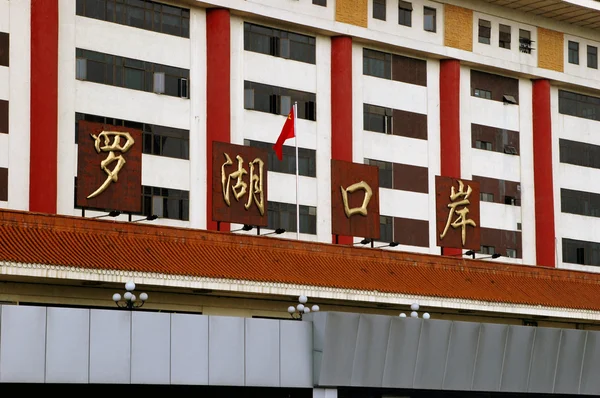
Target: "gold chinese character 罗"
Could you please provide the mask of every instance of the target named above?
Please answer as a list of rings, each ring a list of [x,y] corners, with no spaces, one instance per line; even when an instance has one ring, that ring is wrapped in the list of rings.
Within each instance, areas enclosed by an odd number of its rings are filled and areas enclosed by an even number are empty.
[[[226,160],[221,167],[221,178],[224,201],[229,206],[231,205],[230,196],[230,191],[233,191],[234,199],[237,201],[248,192],[248,199],[244,206],[247,211],[254,201],[261,215],[265,214],[263,184],[264,162],[259,157],[249,163],[249,172],[243,167],[244,159],[239,155],[235,156],[238,163],[237,170],[226,176],[225,167],[234,164],[228,154],[224,153]],[[243,179],[245,174],[249,174],[249,186]],[[231,185],[231,179],[236,180],[234,185]],[[258,172],[254,169],[258,166]]]
[[[340,186],[344,208],[345,213],[348,219],[355,214],[359,214],[363,216],[367,216],[367,207],[370,200],[372,196],[372,190],[370,186],[364,181],[360,181],[360,182],[353,184],[346,188]],[[358,190],[364,190],[365,194],[362,205],[361,207],[349,208],[348,198],[348,194]]]
[[[90,134],[94,141],[95,149],[97,153],[108,152],[107,157],[100,164],[102,170],[107,174],[107,178],[99,188],[86,198],[89,199],[96,197],[107,189],[112,182],[117,182],[119,173],[124,166],[126,161],[122,154],[126,152],[133,146],[135,142],[132,136],[127,132],[122,132],[102,131],[99,135]],[[118,162],[112,170],[107,167],[114,162]],[[121,144],[121,137],[127,141],[122,145]],[[119,152],[118,156],[114,152]]]
[[[464,190],[464,186],[463,182],[459,180],[459,188],[457,193],[454,186],[451,187],[451,191],[450,198],[451,202],[446,206],[450,209],[447,221],[443,232],[440,236],[440,240],[444,238],[450,226],[454,228],[462,228],[461,234],[462,240],[462,244],[464,247],[466,240],[466,227],[469,225],[475,227],[478,225],[471,219],[467,218],[467,214],[469,213],[468,205],[470,204],[469,197],[472,192],[471,186],[467,186],[466,193]],[[451,222],[452,218],[455,212],[458,216],[455,221]],[[465,206],[458,210],[456,209],[460,206]],[[457,200],[461,198],[463,200]]]

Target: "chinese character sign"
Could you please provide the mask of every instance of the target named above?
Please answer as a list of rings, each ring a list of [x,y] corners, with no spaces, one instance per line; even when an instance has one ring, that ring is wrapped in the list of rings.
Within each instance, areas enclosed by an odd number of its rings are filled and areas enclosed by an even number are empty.
[[[220,142],[213,142],[212,177],[212,215],[214,221],[230,222],[258,226],[268,226],[267,209],[267,151],[262,149]]]
[[[480,188],[478,182],[467,180],[436,176],[436,207],[437,243],[440,247],[480,250]]]
[[[379,169],[375,166],[366,165],[336,160],[331,160],[332,196],[332,234],[337,235],[351,236],[375,239],[380,238],[379,201]]]
[[[139,213],[141,209],[141,158],[142,134],[140,130],[85,121],[78,121],[78,150],[77,205],[86,208],[118,210],[124,212]]]

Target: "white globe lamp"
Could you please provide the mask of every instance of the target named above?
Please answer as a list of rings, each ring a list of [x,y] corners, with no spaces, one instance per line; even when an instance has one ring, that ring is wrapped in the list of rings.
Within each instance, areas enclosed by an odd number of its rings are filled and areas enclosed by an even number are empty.
[[[139,297],[141,301],[145,301],[148,300],[148,294],[146,293],[141,293]]]
[[[299,302],[302,304],[306,304],[308,300],[307,296],[303,295],[299,296]]]
[[[135,283],[132,281],[128,281],[125,285],[125,287],[127,291],[131,291],[135,290]]]
[[[319,306],[315,304],[315,305],[312,306],[312,310],[313,312],[317,312],[321,309],[320,308]]]
[[[113,294],[112,298],[114,302],[117,302],[121,300],[121,295],[118,293],[114,293],[116,294]]]

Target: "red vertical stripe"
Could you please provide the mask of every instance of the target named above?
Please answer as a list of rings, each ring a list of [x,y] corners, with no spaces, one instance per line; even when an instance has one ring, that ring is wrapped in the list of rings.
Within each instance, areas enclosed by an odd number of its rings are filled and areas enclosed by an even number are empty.
[[[212,165],[212,141],[230,142],[230,14],[228,9],[208,9],[206,17],[207,60],[207,129],[206,133],[207,139],[207,162],[206,166],[207,174],[207,230],[217,230],[217,223],[212,220],[212,178],[213,174]],[[229,230],[229,223],[222,223],[221,230]]]
[[[449,59],[440,61],[440,148],[441,176],[457,178],[461,178],[460,151],[460,61]],[[450,248],[444,248],[441,254],[448,255],[460,255],[463,250]]]
[[[31,58],[30,81],[30,149],[29,202],[29,210],[35,212],[56,213],[57,207],[57,161],[58,127],[58,27],[59,20],[58,0],[31,0]]]
[[[352,37],[333,37],[331,40],[331,131],[332,159],[353,162],[352,142],[353,138],[352,108],[353,104],[352,97]],[[337,241],[341,244],[352,244],[352,237],[348,236],[339,236]],[[333,239],[335,244],[335,235]]]
[[[536,247],[536,265],[551,267],[556,267],[555,246],[554,196],[553,181],[551,118],[550,85],[549,80],[535,80],[533,84],[533,139],[534,175]]]

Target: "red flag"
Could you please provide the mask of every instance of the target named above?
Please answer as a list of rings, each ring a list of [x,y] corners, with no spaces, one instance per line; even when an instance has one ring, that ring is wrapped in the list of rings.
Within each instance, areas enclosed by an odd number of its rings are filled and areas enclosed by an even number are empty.
[[[280,134],[273,148],[277,156],[280,161],[282,160],[282,150],[284,142],[288,139],[295,137],[294,118],[294,108],[293,106],[288,116]]]

